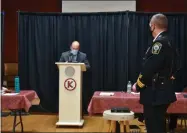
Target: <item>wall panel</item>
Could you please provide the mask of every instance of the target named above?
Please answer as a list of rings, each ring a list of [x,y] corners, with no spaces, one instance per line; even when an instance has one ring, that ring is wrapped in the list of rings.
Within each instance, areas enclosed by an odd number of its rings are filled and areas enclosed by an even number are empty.
[[[18,46],[17,35],[18,37],[17,28],[18,28],[17,25],[18,25],[17,20],[17,11],[19,10],[23,11],[38,12],[61,12],[61,1],[59,0],[2,0],[2,9],[5,13],[4,30],[4,56],[5,58],[4,62],[17,62],[18,60]]]

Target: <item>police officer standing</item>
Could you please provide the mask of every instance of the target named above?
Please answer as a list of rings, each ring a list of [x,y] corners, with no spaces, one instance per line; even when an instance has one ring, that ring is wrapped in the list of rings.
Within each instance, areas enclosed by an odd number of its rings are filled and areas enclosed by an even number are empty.
[[[148,49],[145,55],[145,57],[143,61],[143,66],[140,74],[137,80],[136,85],[136,90],[141,92],[140,93],[140,103],[143,104],[145,122],[147,130],[147,133],[165,133],[166,131],[166,126],[165,115],[168,107],[172,102],[176,101],[176,98],[174,90],[172,86],[172,82],[170,77],[172,76],[172,71],[174,55],[173,49],[169,41],[167,33],[168,21],[166,16],[162,14],[157,14],[152,17],[149,25],[151,31],[154,38],[153,43]]]

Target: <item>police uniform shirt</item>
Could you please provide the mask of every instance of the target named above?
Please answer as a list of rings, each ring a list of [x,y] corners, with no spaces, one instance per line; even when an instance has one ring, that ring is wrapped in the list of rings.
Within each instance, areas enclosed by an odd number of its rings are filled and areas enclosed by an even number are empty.
[[[137,80],[137,85],[139,89],[143,88],[147,85],[151,85],[152,83],[152,79],[155,73],[162,71],[165,67],[171,67],[171,63],[170,65],[172,59],[170,58],[172,57],[171,54],[172,53],[171,50],[169,43],[168,45],[168,40],[165,38],[163,38],[162,34],[165,34],[165,32],[161,32],[154,38],[153,43],[153,45],[149,47],[145,55],[145,57],[143,63],[143,68]],[[167,57],[167,62],[166,60]],[[170,73],[169,71],[168,73]],[[165,76],[164,74],[163,76]],[[169,77],[169,74],[168,75]]]
[[[166,32],[161,32],[153,41],[152,45],[149,47],[146,53],[144,59],[143,57],[142,69],[137,80],[137,84],[136,85],[137,91],[140,91],[140,103],[146,105],[156,105],[167,104],[175,101],[176,97],[174,92],[172,86],[170,78],[172,74],[172,65],[174,54],[173,49],[170,43]]]

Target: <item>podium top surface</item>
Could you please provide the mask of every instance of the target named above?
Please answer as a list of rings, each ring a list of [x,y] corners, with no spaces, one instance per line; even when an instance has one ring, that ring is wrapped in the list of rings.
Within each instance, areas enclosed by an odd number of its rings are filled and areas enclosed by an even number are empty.
[[[78,63],[64,62],[56,62],[55,64],[59,66],[59,65],[72,66],[81,66],[81,70],[84,71],[86,71],[86,67],[84,63]]]
[[[83,63],[78,63],[66,62],[57,62],[54,64],[61,65],[86,65]]]

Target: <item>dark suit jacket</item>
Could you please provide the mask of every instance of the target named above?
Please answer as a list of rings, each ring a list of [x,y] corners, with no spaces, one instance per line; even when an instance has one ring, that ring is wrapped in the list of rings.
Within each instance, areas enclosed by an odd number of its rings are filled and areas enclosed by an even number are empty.
[[[80,63],[84,63],[85,64],[87,69],[91,68],[90,67],[89,60],[88,62],[87,55],[86,54],[79,51],[77,55],[77,57],[76,61]],[[59,62],[69,62],[70,57],[71,55],[70,51],[66,51],[68,52],[63,52],[61,55]]]

